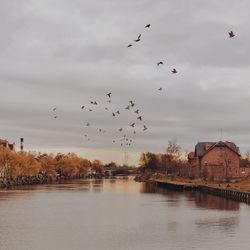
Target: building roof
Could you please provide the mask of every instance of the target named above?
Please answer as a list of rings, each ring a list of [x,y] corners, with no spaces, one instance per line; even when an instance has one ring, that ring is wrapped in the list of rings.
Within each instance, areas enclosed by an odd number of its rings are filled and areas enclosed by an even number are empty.
[[[215,147],[227,147],[236,153],[240,156],[239,152],[239,148],[237,147],[235,143],[226,141],[227,142],[218,141],[220,142],[198,142],[195,147],[195,156],[197,157],[201,157],[205,154],[211,150]]]

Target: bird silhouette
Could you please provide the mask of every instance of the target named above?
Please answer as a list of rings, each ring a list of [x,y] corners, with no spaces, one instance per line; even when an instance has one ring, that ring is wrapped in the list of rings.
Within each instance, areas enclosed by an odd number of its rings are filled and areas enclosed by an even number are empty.
[[[92,104],[94,104],[94,102],[92,101],[89,102]]]
[[[92,104],[97,105],[98,105],[98,103],[96,101]]]
[[[132,47],[132,44],[129,44],[127,47],[127,48]]]
[[[57,116],[54,116],[54,119],[57,119]]]
[[[85,106],[81,106],[81,109],[84,109]]]
[[[90,126],[90,123],[88,122],[87,121],[86,126]]]
[[[109,103],[111,103],[111,100],[108,100]]]
[[[116,110],[116,114],[120,115],[120,111],[118,110],[117,112]]]
[[[135,123],[133,123],[129,126],[134,127],[135,125]]]
[[[134,39],[135,42],[139,42],[141,37],[141,35],[140,33],[138,37],[135,41]]]
[[[161,61],[157,63],[157,66],[162,65],[163,65],[163,62]]]
[[[139,119],[141,121],[142,120],[142,116],[140,116],[136,118]]]
[[[113,143],[115,143],[115,140],[113,140]]]
[[[177,70],[175,68],[171,71],[173,74],[177,73]]]
[[[111,92],[106,95],[110,98],[111,98],[111,94],[113,94]]]
[[[144,125],[143,129],[144,131],[147,130],[147,127]]]
[[[91,112],[94,110],[90,109],[88,110]]]
[[[120,133],[123,129],[121,128],[119,129]]]
[[[152,24],[148,24],[143,28],[149,28],[151,25]]]
[[[132,132],[135,134],[136,134],[136,131]]]
[[[55,108],[57,107],[53,108],[53,111],[56,111],[57,108]]]
[[[103,131],[101,130],[103,129],[99,129],[99,132]]]
[[[162,89],[162,87],[161,87],[157,90],[161,91]]]
[[[108,108],[106,106],[105,109],[106,110],[108,111]]]
[[[124,109],[130,110],[130,106],[128,106]]]
[[[228,32],[229,36],[229,38],[233,38],[235,35],[233,31],[229,31],[231,32]]]
[[[115,113],[112,113],[113,118],[115,115]]]
[[[137,109],[138,110],[134,111],[134,113],[139,114],[139,110]]]

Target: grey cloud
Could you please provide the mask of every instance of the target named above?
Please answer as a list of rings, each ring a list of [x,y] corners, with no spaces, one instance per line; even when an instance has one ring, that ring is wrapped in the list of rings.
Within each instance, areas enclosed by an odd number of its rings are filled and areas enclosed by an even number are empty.
[[[95,1],[91,0],[79,1],[0,1],[0,27],[2,31],[0,42],[0,125],[1,137],[17,141],[19,137],[25,136],[29,148],[69,148],[74,149],[88,148],[114,150],[113,138],[120,138],[119,127],[123,127],[125,132],[132,137],[130,125],[135,120],[139,125],[133,149],[135,153],[141,150],[164,151],[169,139],[177,138],[183,149],[192,150],[195,142],[205,140],[219,140],[221,127],[224,135],[223,139],[233,140],[244,150],[249,149],[248,135],[249,75],[250,57],[249,42],[250,38],[248,29],[250,21],[248,11],[250,4],[247,0],[213,1],[183,0],[151,1],[147,0],[131,1]],[[143,122],[138,123],[134,114],[124,109],[132,98],[143,117]],[[110,111],[122,110],[120,118],[113,118],[111,113],[103,110],[108,105],[106,95],[108,91],[112,91],[112,102],[109,106]],[[81,105],[90,106],[89,100],[96,100],[100,104],[93,113],[80,110]],[[58,120],[54,120],[52,109],[55,105],[58,109]],[[228,39],[228,30],[234,30],[237,36],[233,39]],[[98,128],[104,128],[108,132],[100,136],[97,132]],[[142,41],[136,45],[133,41],[141,33]],[[91,142],[84,140],[83,135],[88,132]],[[93,124],[89,130],[83,125],[88,121]],[[152,23],[151,29],[143,29],[146,23]],[[171,68],[177,68],[178,74],[171,74]],[[142,132],[143,124],[148,125],[148,131]],[[165,64],[157,67],[156,62],[163,60]],[[127,50],[126,45],[132,41],[133,46]],[[163,90],[157,91],[160,86]]]

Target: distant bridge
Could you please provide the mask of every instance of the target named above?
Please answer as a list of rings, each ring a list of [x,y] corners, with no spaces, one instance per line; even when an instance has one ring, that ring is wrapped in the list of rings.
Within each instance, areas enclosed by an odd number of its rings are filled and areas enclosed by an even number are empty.
[[[135,175],[139,173],[139,172],[138,168],[134,167],[105,167],[104,170],[105,175],[113,176],[120,175]]]

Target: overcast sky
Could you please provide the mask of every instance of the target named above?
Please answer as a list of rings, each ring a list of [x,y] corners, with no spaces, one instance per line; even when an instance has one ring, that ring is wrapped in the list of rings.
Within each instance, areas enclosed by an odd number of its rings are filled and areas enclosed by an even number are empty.
[[[125,133],[129,139],[133,139],[132,147],[128,147],[130,162],[134,162],[140,151],[164,151],[169,140],[176,138],[183,151],[192,151],[197,141],[217,141],[221,139],[233,141],[239,146],[242,153],[250,149],[250,117],[249,113],[250,99],[250,17],[249,13],[250,1],[216,0],[125,0],[0,0],[0,137],[19,143],[19,138],[24,136],[26,149],[45,151],[72,151],[91,159],[99,158],[105,161],[111,160],[122,161],[123,153],[119,140]],[[135,102],[135,107],[129,111],[125,109],[131,99]],[[138,108],[143,118],[141,123],[133,111]],[[231,29],[237,35],[229,40],[228,33]],[[111,105],[107,101],[107,92],[112,92]],[[141,41],[137,43],[132,41],[141,33]],[[113,117],[111,112],[120,110],[121,114]],[[135,122],[136,135],[129,124]],[[178,74],[170,73],[173,68],[177,68]],[[89,101],[97,101],[98,105],[92,106]],[[148,30],[143,27],[148,23],[152,24]],[[157,61],[163,61],[164,65],[156,66]],[[130,43],[134,43],[131,48],[125,47]],[[106,133],[98,133],[100,127]],[[149,130],[143,131],[144,123]],[[86,127],[87,121],[92,126]],[[163,91],[157,91],[161,86]],[[85,110],[80,108],[85,104]],[[117,130],[123,128],[122,133]],[[57,111],[53,112],[55,106]]]

